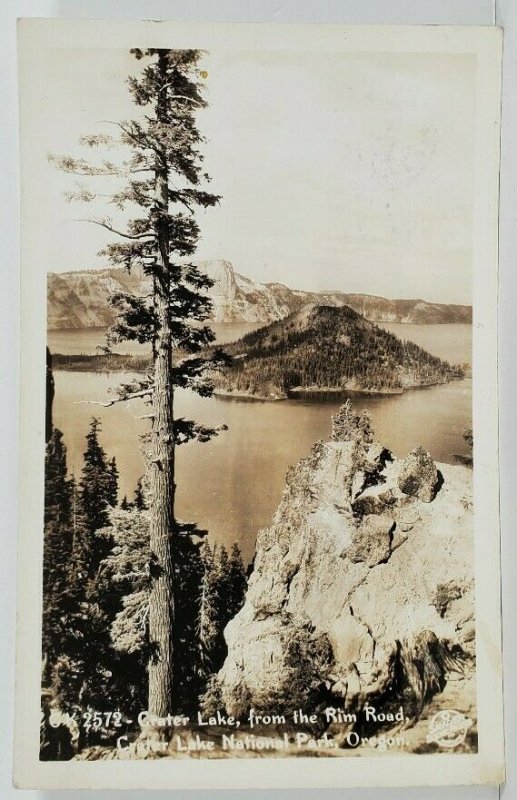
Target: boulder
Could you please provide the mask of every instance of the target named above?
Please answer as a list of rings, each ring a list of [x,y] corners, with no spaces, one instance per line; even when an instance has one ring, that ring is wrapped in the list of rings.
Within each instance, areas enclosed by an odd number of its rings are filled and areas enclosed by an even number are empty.
[[[393,518],[386,514],[367,516],[362,520],[353,536],[352,543],[345,553],[351,562],[365,562],[370,568],[388,560],[391,553],[392,536],[395,525]]]
[[[405,494],[416,497],[420,500],[427,503],[432,502],[437,492],[439,485],[439,475],[435,464],[429,453],[423,447],[417,447],[405,458],[398,476],[397,484],[400,490]]]

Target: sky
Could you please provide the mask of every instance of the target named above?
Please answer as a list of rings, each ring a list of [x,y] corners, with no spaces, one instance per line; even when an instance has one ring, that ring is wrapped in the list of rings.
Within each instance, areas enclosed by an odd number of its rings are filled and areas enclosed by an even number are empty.
[[[221,205],[198,214],[202,235],[197,257],[228,259],[236,270],[257,282],[277,281],[298,289],[362,292],[390,297],[422,298],[434,302],[471,303],[473,184],[475,136],[475,58],[467,54],[267,51],[246,52],[218,50],[205,55],[207,109],[199,112],[199,128],[206,137],[204,165],[212,177],[211,189],[222,196]],[[108,215],[123,223],[102,198],[91,207],[65,201],[64,193],[75,187],[76,178],[59,172],[47,159],[48,153],[104,157],[78,146],[80,135],[115,131],[111,122],[135,115],[125,81],[128,74],[136,74],[140,64],[122,49],[62,49],[43,60],[32,88],[39,127],[34,133],[34,178],[46,185],[45,203],[37,224],[42,264],[48,272],[102,268],[107,263],[97,256],[110,234],[81,220]],[[87,178],[82,183],[106,195],[115,187],[109,178]]]

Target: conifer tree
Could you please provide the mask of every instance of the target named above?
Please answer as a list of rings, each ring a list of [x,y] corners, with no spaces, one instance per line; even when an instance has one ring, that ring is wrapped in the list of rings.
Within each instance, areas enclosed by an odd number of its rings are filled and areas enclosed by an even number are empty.
[[[217,654],[220,630],[219,616],[220,610],[218,578],[215,557],[216,549],[212,550],[209,544],[205,543],[202,549],[202,557],[203,571],[199,601],[198,636],[202,669],[207,677],[217,669]]]
[[[236,615],[243,605],[247,586],[246,570],[243,561],[241,552],[237,542],[233,542],[229,557],[228,568],[228,621]]]
[[[129,88],[135,105],[142,110],[133,120],[115,122],[119,135],[117,140],[103,134],[84,137],[83,144],[96,148],[121,144],[129,150],[129,157],[120,164],[105,160],[95,166],[83,159],[57,158],[58,166],[69,173],[89,176],[118,175],[126,181],[110,200],[119,209],[139,207],[142,215],[131,220],[123,230],[107,218],[92,221],[125,240],[108,244],[103,252],[114,265],[121,265],[129,271],[139,269],[150,279],[151,292],[143,297],[121,292],[111,298],[119,316],[111,331],[110,341],[131,340],[151,343],[152,369],[149,375],[121,386],[116,397],[105,405],[134,398],[144,398],[151,404],[151,429],[147,444],[150,525],[151,581],[149,608],[149,633],[150,643],[148,711],[163,717],[174,707],[174,644],[178,637],[175,613],[175,565],[182,537],[189,534],[175,518],[175,446],[193,440],[206,442],[220,430],[174,415],[174,395],[176,388],[187,388],[207,397],[214,391],[208,372],[228,363],[221,351],[215,349],[208,359],[194,355],[215,339],[209,327],[200,323],[210,315],[210,301],[205,292],[212,283],[189,259],[195,252],[199,231],[194,210],[215,205],[220,197],[207,191],[208,175],[202,171],[201,138],[194,113],[206,105],[201,93],[204,74],[200,68],[201,54],[198,50],[133,49],[134,57],[145,64],[138,77],[129,77]],[[81,189],[69,196],[82,200],[95,199],[94,191]]]
[[[43,650],[47,673],[46,678],[56,655],[60,650],[63,638],[62,621],[63,604],[67,589],[69,564],[73,545],[71,533],[72,507],[72,484],[67,474],[66,448],[61,431],[55,428],[47,445],[45,461],[44,532],[43,567]]]
[[[46,450],[45,471],[45,488],[44,519],[45,523],[52,521],[60,525],[65,525],[69,523],[71,511],[71,482],[67,474],[66,447],[63,440],[63,434],[59,429],[54,428]]]
[[[86,436],[87,446],[84,456],[84,463],[80,485],[81,502],[86,524],[92,534],[100,528],[105,527],[108,523],[108,506],[112,504],[115,477],[108,463],[105,452],[98,440],[98,432],[101,428],[100,420],[94,417],[90,424],[90,430]]]
[[[207,542],[202,548],[203,573],[200,596],[198,629],[203,667],[207,678],[222,666],[227,653],[224,637],[224,629],[228,623],[242,607],[247,583],[244,566],[240,550],[236,542],[232,547],[230,556],[223,544],[215,544],[212,550]]]
[[[110,506],[115,507],[118,502],[118,482],[119,474],[115,457],[112,457],[108,463],[107,471],[109,480],[108,483],[108,487],[107,500]]]
[[[142,482],[140,477],[137,482],[136,488],[134,494],[134,507],[138,510],[143,510],[147,508],[145,501]]]

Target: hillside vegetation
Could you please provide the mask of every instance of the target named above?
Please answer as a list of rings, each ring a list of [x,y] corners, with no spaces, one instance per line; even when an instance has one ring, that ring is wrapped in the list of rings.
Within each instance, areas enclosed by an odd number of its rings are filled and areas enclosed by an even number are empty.
[[[282,398],[298,392],[321,391],[352,391],[378,393],[395,393],[411,387],[427,386],[446,382],[463,376],[462,370],[430,354],[413,343],[402,340],[366,320],[349,307],[309,306],[285,319],[254,331],[232,344],[225,346],[225,350],[233,357],[233,364],[218,378],[217,387],[219,391],[268,398]]]

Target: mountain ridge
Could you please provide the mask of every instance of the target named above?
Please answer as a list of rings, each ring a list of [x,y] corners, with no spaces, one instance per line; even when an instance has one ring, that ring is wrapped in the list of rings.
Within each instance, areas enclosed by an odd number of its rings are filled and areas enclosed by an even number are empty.
[[[472,323],[472,307],[463,305],[431,303],[421,299],[390,299],[375,295],[337,291],[325,291],[315,292],[293,289],[279,282],[258,283],[235,271],[231,263],[223,259],[199,261],[199,266],[215,281],[210,293],[213,304],[212,321],[222,323],[268,323],[285,318],[309,303],[339,307],[346,305],[372,322],[396,322],[425,324]],[[114,313],[109,304],[109,293],[116,291],[143,293],[149,290],[149,280],[136,270],[130,273],[121,268],[107,268],[100,270],[80,270],[63,273],[48,273],[47,312],[47,326],[50,330],[107,327],[113,323]]]

